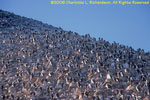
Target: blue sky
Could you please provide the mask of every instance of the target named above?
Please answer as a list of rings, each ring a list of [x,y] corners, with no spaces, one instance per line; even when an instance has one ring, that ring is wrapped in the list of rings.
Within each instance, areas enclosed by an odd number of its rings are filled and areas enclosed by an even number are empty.
[[[126,6],[120,5],[52,5],[50,4],[50,0],[0,0],[0,9],[12,12],[19,15],[35,19],[54,26],[63,28],[65,30],[76,32],[82,35],[86,34],[90,34],[93,37],[97,37],[95,38],[101,37],[106,40],[112,43],[114,40],[118,43],[126,45],[131,46],[135,49],[140,48],[144,49],[146,51],[150,51],[150,5],[124,5]]]

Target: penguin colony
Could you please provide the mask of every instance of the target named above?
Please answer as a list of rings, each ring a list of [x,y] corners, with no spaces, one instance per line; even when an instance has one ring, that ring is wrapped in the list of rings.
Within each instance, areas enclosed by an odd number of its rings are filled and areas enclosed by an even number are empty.
[[[86,35],[82,36],[75,32],[68,31],[64,31],[63,29],[54,27],[35,20],[19,16],[12,13],[0,10],[0,100],[150,100],[150,53],[141,49],[135,50],[131,47],[126,46],[115,43],[110,43],[106,41],[101,38],[97,39],[90,37],[90,35]]]

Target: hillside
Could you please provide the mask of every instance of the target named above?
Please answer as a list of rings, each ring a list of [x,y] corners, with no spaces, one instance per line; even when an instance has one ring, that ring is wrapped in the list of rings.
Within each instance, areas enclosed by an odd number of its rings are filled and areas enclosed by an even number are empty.
[[[64,31],[63,29],[59,28],[28,18],[16,15],[12,13],[6,11],[0,10],[0,100],[67,100],[150,100],[150,53],[147,53],[140,49],[137,50],[137,51],[130,47],[116,43],[110,43],[100,38],[97,40],[89,35],[82,36],[75,32],[69,31]]]

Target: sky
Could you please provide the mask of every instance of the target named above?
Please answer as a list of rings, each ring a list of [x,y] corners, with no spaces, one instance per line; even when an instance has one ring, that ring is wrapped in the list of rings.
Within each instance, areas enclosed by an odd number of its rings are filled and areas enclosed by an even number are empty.
[[[103,39],[108,41],[111,43],[115,41],[115,42],[128,46],[132,46],[135,50],[139,48],[144,49],[144,51],[149,52],[150,52],[150,4],[148,5],[95,5],[52,5],[50,4],[50,0],[0,0],[0,9],[11,12],[15,13],[15,14],[35,19],[54,26],[56,27],[60,27],[65,30],[68,31],[72,30],[71,31],[79,33],[81,35],[90,34],[91,37],[94,37],[98,39],[98,37],[103,38]]]

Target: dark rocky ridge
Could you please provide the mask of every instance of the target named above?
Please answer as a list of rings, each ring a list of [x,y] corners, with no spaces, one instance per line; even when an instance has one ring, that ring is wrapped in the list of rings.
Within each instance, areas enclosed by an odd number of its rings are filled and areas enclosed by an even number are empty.
[[[92,38],[88,35],[82,36],[76,33],[65,31],[63,29],[54,27],[35,20],[23,17],[4,11],[0,10],[0,100],[27,100],[31,99],[36,100],[143,100],[150,100],[150,53],[145,53],[143,50],[139,49],[137,51],[129,47],[115,43],[111,44],[101,38],[98,40]]]

